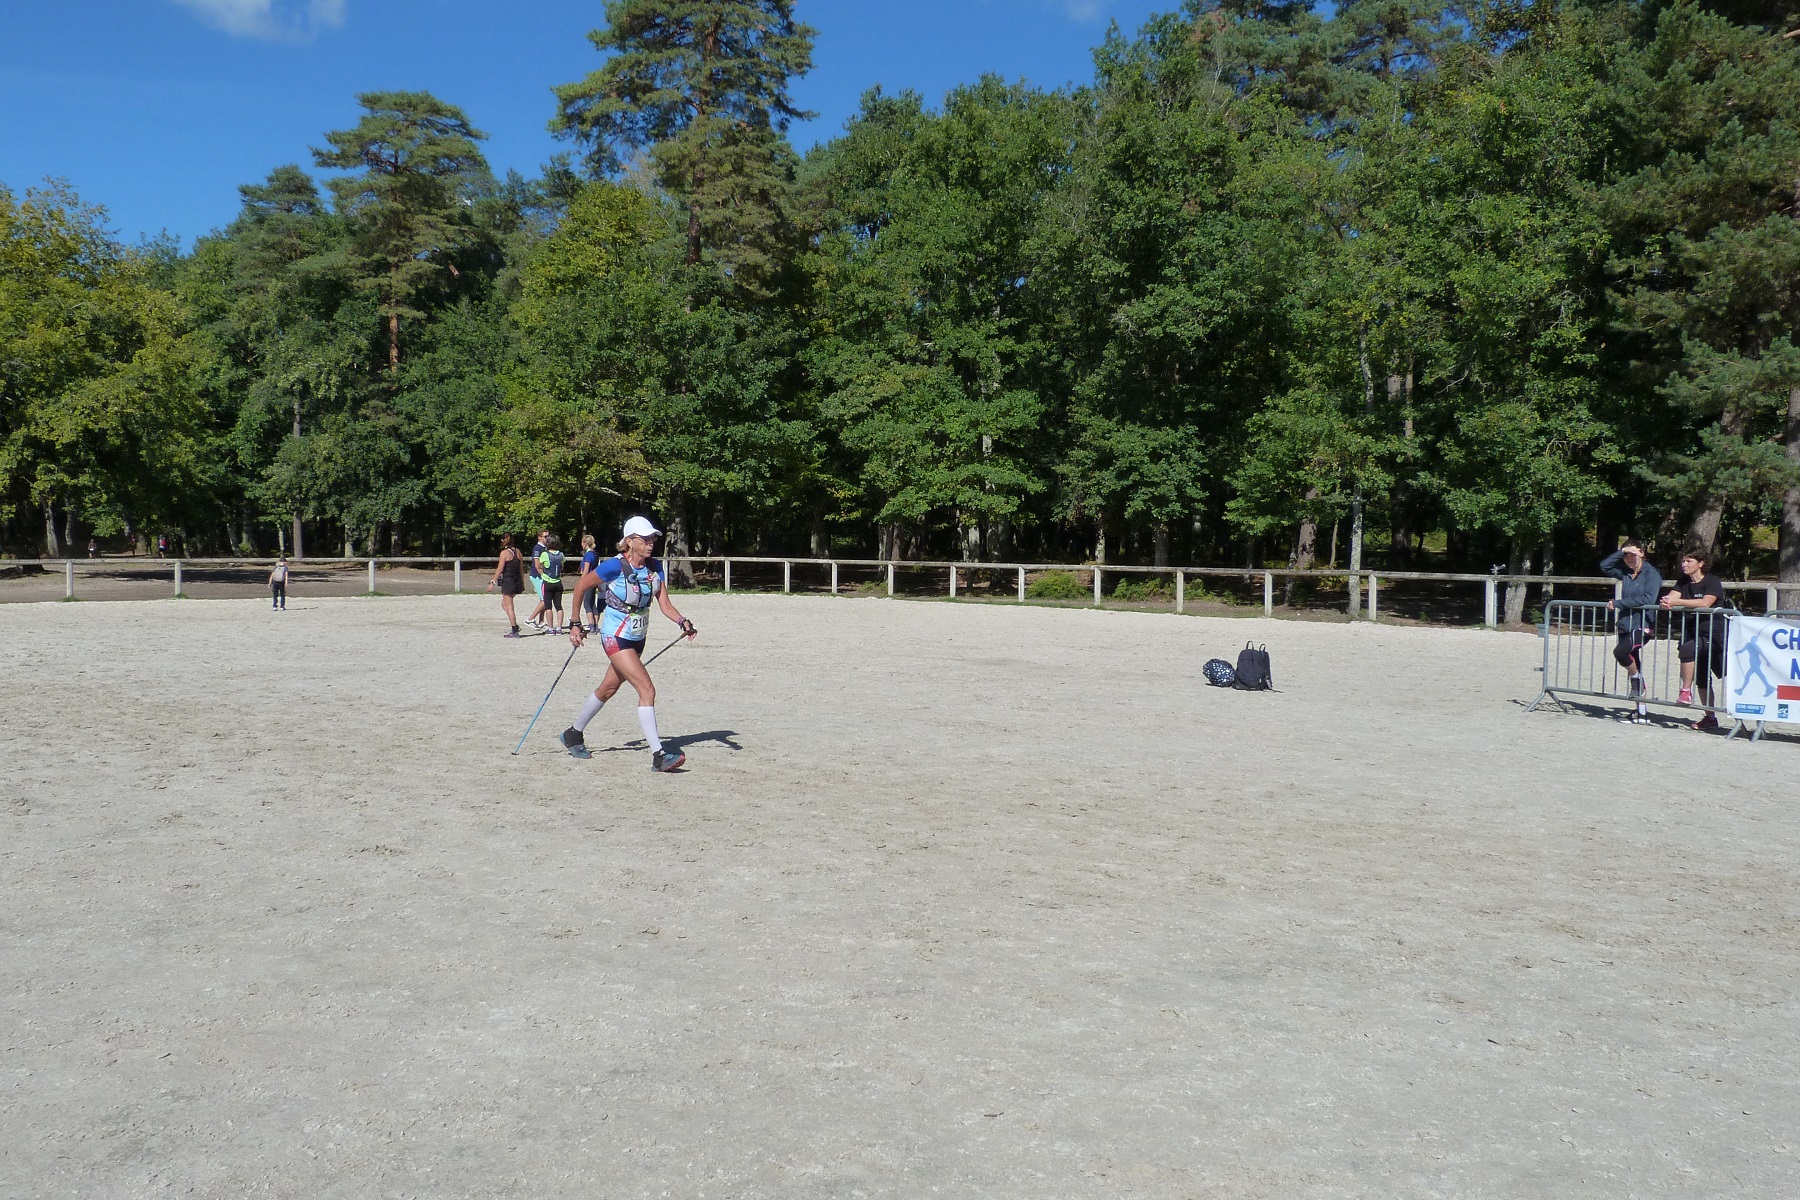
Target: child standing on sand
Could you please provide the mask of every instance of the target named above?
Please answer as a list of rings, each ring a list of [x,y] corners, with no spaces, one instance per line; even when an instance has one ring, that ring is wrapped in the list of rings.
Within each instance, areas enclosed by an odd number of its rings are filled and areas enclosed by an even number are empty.
[[[285,611],[286,594],[289,575],[288,559],[280,557],[269,576],[272,598],[272,609]]]

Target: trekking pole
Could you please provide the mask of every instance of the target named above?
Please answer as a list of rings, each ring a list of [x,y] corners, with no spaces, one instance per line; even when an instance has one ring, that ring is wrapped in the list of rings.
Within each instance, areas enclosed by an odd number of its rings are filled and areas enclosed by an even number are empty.
[[[550,689],[522,735],[512,754],[516,756],[520,753],[524,744],[536,722],[547,704],[560,680],[580,647],[577,645],[572,647],[569,655],[552,684]]]
[[[664,654],[669,649],[673,648],[675,645],[688,636],[685,630],[676,637],[676,638],[653,655],[643,663],[646,667]]]

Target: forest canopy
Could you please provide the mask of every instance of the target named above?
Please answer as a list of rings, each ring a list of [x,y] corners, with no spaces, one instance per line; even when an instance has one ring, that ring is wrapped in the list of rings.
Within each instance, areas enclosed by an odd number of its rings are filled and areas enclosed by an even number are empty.
[[[1705,545],[1732,571],[1800,576],[1800,15],[1794,3],[1287,3],[1193,0],[1095,48],[1092,81],[1056,91],[984,76],[935,99],[871,89],[840,135],[797,154],[790,83],[811,68],[813,35],[790,0],[609,0],[586,79],[546,82],[545,118],[570,147],[533,178],[493,175],[471,114],[429,92],[366,92],[361,121],[241,189],[239,216],[192,246],[120,244],[99,207],[64,183],[0,190],[0,520],[8,553],[57,555],[91,534],[120,549],[166,534],[189,552],[433,553],[489,550],[499,531],[607,531],[630,511],[656,515],[674,556],[724,551],[1113,562],[1580,569],[1627,533],[1671,551]]]

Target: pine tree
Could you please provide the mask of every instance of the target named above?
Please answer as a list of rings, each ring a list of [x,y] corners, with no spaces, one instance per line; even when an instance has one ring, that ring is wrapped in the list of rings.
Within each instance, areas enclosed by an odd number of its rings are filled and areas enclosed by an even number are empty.
[[[699,264],[704,254],[729,271],[759,278],[775,269],[781,250],[785,195],[796,161],[783,136],[791,120],[811,117],[793,105],[788,82],[810,70],[813,29],[794,21],[792,0],[608,0],[606,26],[587,35],[596,48],[613,56],[584,80],[555,88],[560,108],[551,130],[587,145],[590,165],[599,173],[618,174],[631,154],[645,151],[655,183],[679,200],[687,210],[687,264]]]
[[[329,181],[340,213],[351,221],[356,236],[352,250],[358,286],[376,294],[387,336],[388,368],[396,371],[401,360],[401,322],[424,319],[429,293],[448,289],[448,282],[461,274],[460,260],[485,238],[472,219],[474,196],[492,181],[476,142],[487,136],[472,127],[463,111],[425,92],[375,92],[356,97],[368,113],[354,129],[326,134],[331,150],[314,149],[316,165],[355,173]]]

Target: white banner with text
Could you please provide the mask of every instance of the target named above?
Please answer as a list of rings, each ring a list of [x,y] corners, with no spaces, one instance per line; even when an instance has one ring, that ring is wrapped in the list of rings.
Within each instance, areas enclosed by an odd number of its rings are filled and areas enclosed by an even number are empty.
[[[1729,621],[1727,676],[1724,689],[1727,713],[1743,722],[1800,722],[1800,618],[1783,619],[1734,616]]]

